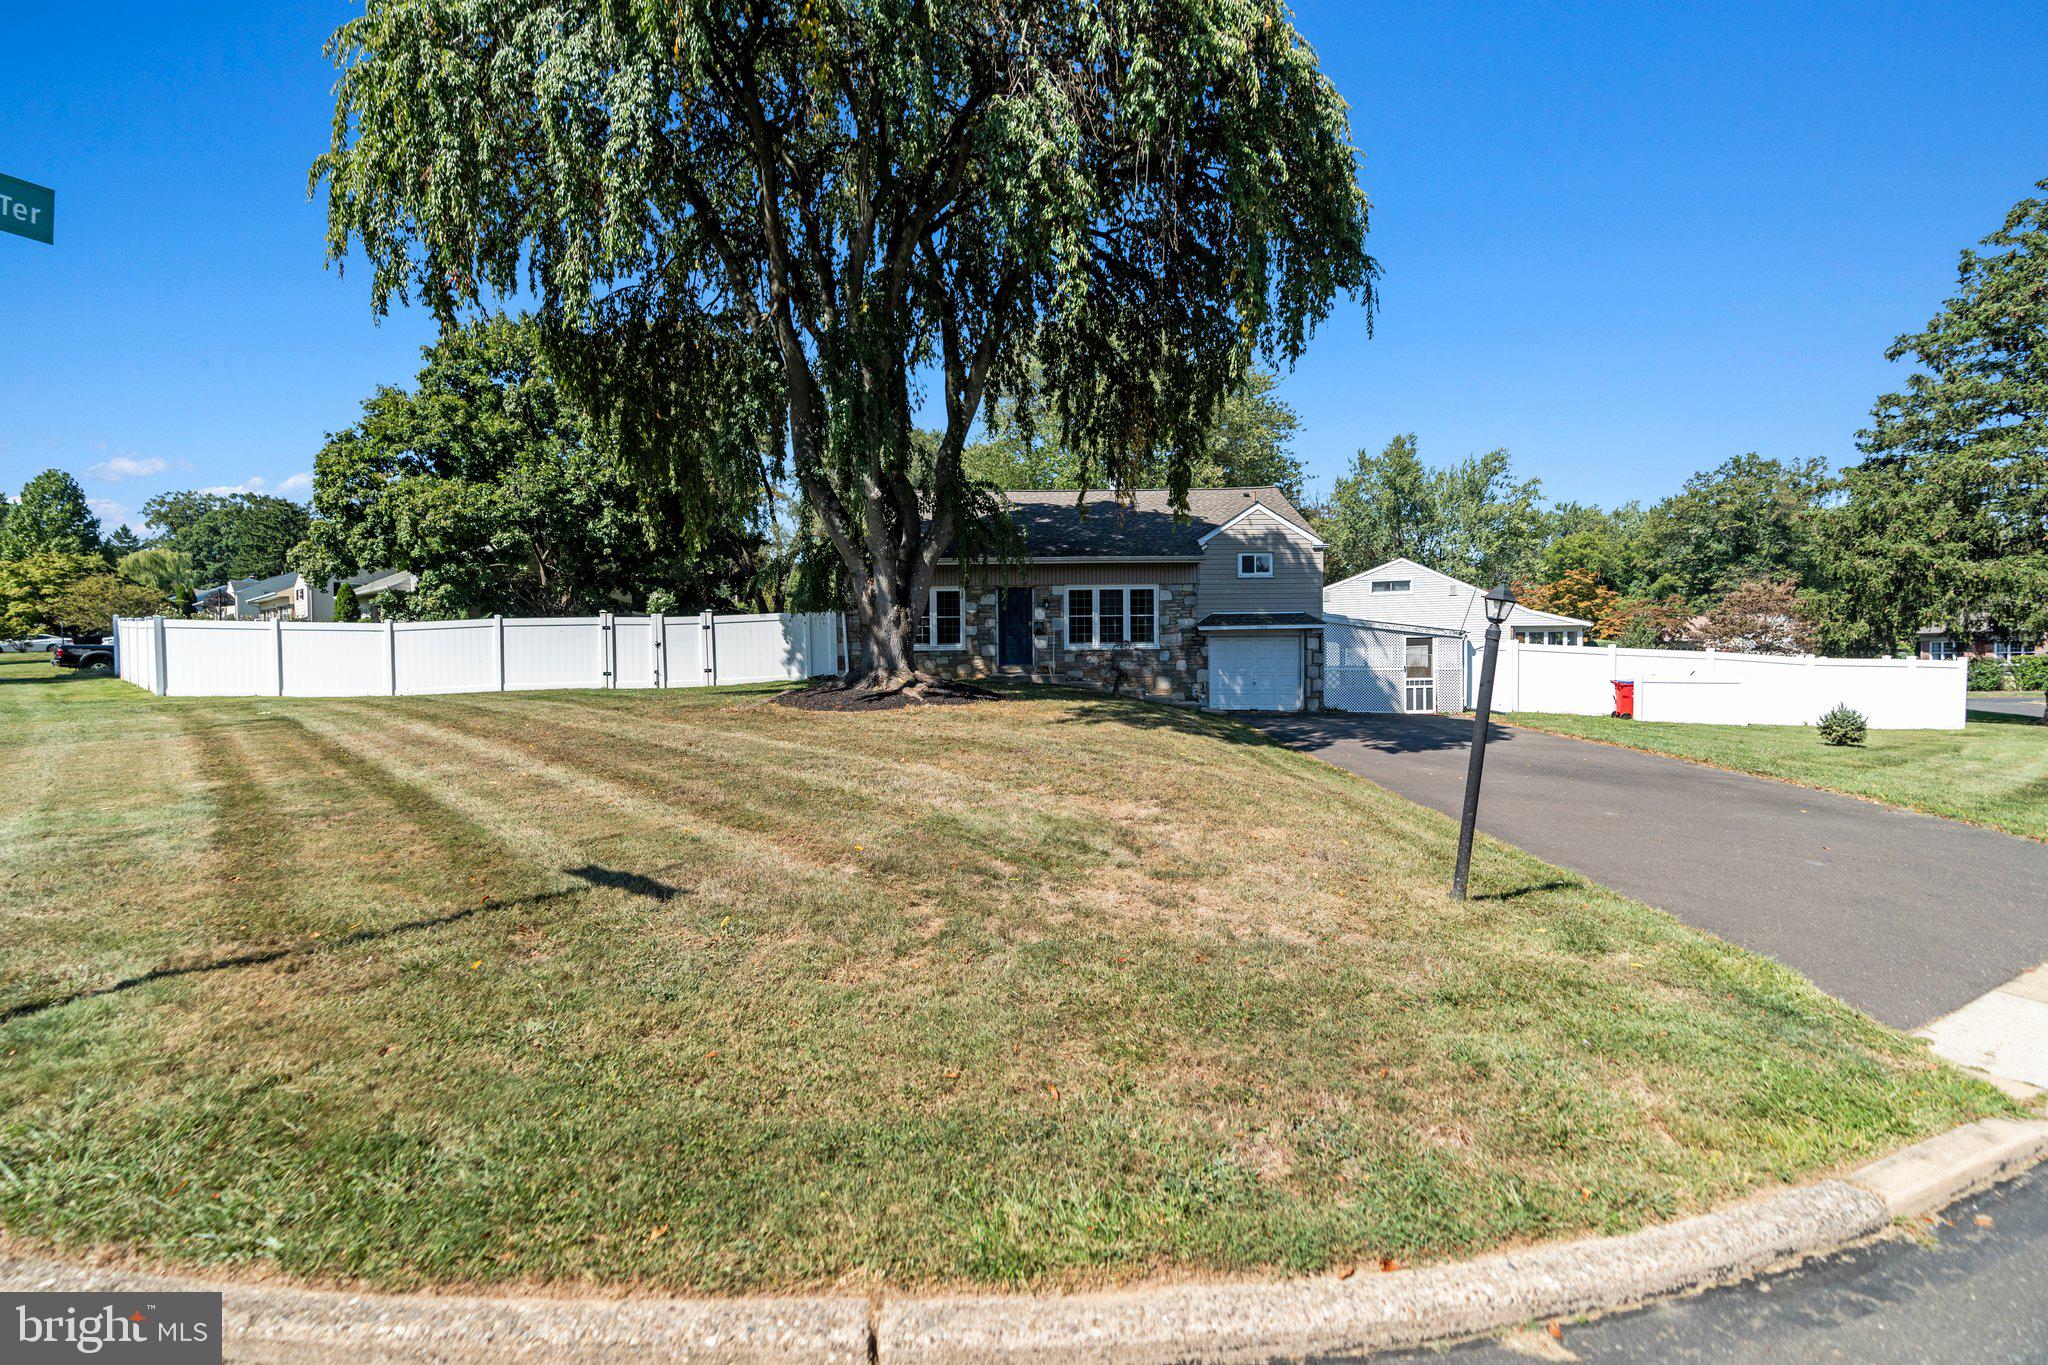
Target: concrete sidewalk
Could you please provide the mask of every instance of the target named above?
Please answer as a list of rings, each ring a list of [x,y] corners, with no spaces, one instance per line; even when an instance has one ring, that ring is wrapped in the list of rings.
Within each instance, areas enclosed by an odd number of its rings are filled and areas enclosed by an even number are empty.
[[[1489,739],[1481,831],[1672,913],[1692,925],[1785,962],[1827,990],[1894,1026],[1911,1029],[1940,1019],[2048,959],[2048,845],[1965,824],[1641,752],[1504,726]],[[1455,817],[1461,807],[1472,722],[1460,718],[1323,714],[1246,716],[1276,739]],[[1485,889],[1484,857],[1475,866],[1475,890]]]

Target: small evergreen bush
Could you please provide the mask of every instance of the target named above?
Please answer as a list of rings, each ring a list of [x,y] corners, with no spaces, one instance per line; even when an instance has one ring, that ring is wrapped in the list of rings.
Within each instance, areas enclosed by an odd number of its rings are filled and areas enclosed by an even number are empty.
[[[1839,703],[1819,718],[1817,728],[1824,743],[1834,746],[1861,745],[1867,736],[1867,719],[1863,714],[1843,704]]]

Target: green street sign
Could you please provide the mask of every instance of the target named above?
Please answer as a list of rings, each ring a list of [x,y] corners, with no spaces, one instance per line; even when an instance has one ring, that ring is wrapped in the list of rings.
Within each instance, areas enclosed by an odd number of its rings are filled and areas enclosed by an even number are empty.
[[[4,174],[0,174],[0,230],[47,244],[53,244],[54,206],[54,190]]]

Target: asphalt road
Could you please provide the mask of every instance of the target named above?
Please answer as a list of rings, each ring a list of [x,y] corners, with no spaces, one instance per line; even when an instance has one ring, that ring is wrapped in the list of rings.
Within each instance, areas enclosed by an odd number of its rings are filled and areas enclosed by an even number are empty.
[[[2030,694],[2022,696],[1992,697],[1970,697],[1967,701],[1967,708],[1971,710],[2039,718],[2044,715],[2044,697],[2040,694]]]
[[[1777,1362],[1811,1365],[1818,1362],[2048,1361],[2048,1172],[2038,1167],[2032,1174],[1954,1205],[1929,1241],[1887,1240],[1737,1285],[1562,1329],[1560,1339],[1536,1338],[1552,1358],[1591,1361]],[[1488,1339],[1443,1351],[1412,1352],[1392,1359],[1443,1360],[1460,1365],[1529,1361],[1530,1351]]]
[[[1688,923],[1789,964],[1835,995],[1898,1027],[1913,1028],[1942,1016],[2048,959],[2048,845],[1964,824],[1622,748],[1497,725],[1490,733],[1480,830],[1667,911]],[[1274,737],[1449,815],[1460,812],[1472,722],[1458,718],[1320,713],[1249,718]],[[1475,861],[1474,885],[1484,889],[1484,858]]]
[[[1919,1027],[2048,958],[2048,846],[1847,798],[1562,737],[1500,727],[1489,737],[1482,829],[1800,969],[1830,991],[1899,1027]],[[1954,1206],[1928,1240],[1887,1240],[1733,1286],[1566,1328],[1557,1341],[1539,1333],[1404,1357],[1470,1362],[1530,1360],[1756,1362],[2048,1361],[2048,1167]],[[1445,718],[1278,716],[1254,720],[1277,737],[1448,814],[1460,809],[1471,722]]]

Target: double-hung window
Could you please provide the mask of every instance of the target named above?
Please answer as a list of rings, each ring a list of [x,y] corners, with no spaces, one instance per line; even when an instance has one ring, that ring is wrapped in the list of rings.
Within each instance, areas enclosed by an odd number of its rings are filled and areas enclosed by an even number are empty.
[[[1994,641],[1993,651],[1996,658],[2003,661],[2026,657],[2032,653],[2032,643],[2024,639],[2007,637]]]
[[[1157,640],[1157,589],[1150,587],[1115,587],[1081,588],[1066,589],[1066,643],[1070,649],[1140,647],[1152,646]]]
[[[938,588],[931,590],[926,611],[920,619],[915,638],[915,648],[933,650],[956,650],[961,648],[964,636],[963,625],[964,598],[961,590],[956,588]]]
[[[1947,637],[1935,637],[1928,641],[1928,655],[1931,660],[1946,661],[1954,659],[1956,655],[1955,643]]]

